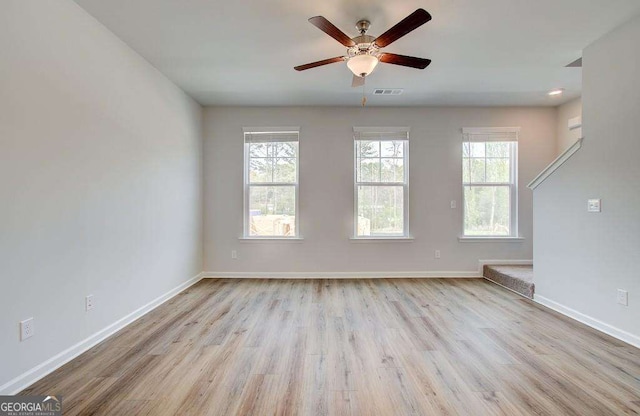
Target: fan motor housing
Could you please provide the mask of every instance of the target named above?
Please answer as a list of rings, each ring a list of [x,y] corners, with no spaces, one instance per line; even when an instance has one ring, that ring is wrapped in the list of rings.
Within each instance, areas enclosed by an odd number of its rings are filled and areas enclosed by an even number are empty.
[[[352,39],[357,45],[347,48],[347,56],[350,58],[359,55],[369,55],[378,56],[380,52],[378,47],[374,44],[375,37],[364,34],[353,38]]]
[[[375,37],[369,35],[363,34],[364,35],[357,36],[351,39],[358,45],[363,44],[368,44],[372,43],[375,39]]]

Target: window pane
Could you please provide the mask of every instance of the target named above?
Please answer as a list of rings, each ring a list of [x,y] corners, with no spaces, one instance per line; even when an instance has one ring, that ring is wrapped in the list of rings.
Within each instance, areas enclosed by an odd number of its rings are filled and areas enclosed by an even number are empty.
[[[509,152],[510,142],[486,142],[486,153],[487,157],[509,157]]]
[[[372,159],[357,159],[357,182],[380,182],[380,159],[376,158]]]
[[[471,159],[471,182],[481,183],[485,181],[485,160],[483,159],[473,158],[475,159]]]
[[[249,235],[254,236],[295,236],[295,186],[250,186],[249,191]]]
[[[380,141],[363,141],[359,140],[361,141],[357,141],[358,145],[358,152],[357,157],[379,157],[379,149]]]
[[[276,147],[276,154],[278,157],[297,158],[297,142],[281,142],[274,144]]]
[[[404,145],[404,141],[381,141],[381,157],[403,157]]]
[[[268,157],[272,155],[271,148],[271,143],[250,143],[249,146],[249,151],[250,157]]]
[[[386,158],[381,160],[381,182],[397,182],[404,183],[404,159]]]
[[[464,234],[469,236],[480,235],[506,236],[510,235],[510,188],[506,186],[464,186],[464,193],[465,212],[464,225]]]
[[[485,143],[483,142],[472,142],[471,144],[470,142],[471,150],[471,156],[474,157],[485,157]]]
[[[403,235],[404,231],[404,212],[403,199],[404,191],[403,186],[358,186],[358,201],[357,236],[364,236],[389,235]]]
[[[486,160],[486,174],[487,176],[486,181],[488,182],[501,183],[510,183],[510,178],[509,159],[505,158],[491,158]]]
[[[296,158],[275,158],[273,181],[283,183],[296,183]]]
[[[249,161],[250,164],[249,169],[249,183],[258,183],[271,182],[273,179],[273,158],[250,158]]]

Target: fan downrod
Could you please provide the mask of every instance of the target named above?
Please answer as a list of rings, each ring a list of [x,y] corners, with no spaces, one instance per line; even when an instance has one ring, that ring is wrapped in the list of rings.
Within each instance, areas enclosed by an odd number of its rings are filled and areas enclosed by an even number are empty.
[[[363,35],[367,32],[371,25],[370,21],[364,19],[362,20],[361,20],[356,23],[356,27],[360,34]]]

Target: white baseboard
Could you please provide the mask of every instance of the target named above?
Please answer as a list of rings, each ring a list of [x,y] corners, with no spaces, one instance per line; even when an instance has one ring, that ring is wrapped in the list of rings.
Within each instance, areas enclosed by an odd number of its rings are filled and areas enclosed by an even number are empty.
[[[183,283],[127,315],[119,320],[81,341],[11,380],[0,387],[0,395],[15,395],[27,387],[44,377],[91,348],[131,323],[175,296],[179,293],[198,282],[203,278],[203,274],[201,273],[196,276]]]
[[[568,307],[542,296],[535,294],[534,297],[534,301],[553,310],[578,321],[584,324],[634,346],[640,348],[640,337],[620,329]]]
[[[368,279],[375,278],[478,278],[483,276],[475,271],[413,271],[411,272],[203,272],[203,278],[224,278],[247,279],[315,279],[351,279],[364,278]]]
[[[485,265],[533,265],[533,260],[479,260],[478,263],[479,263],[478,272],[480,276],[483,276],[483,269]]]

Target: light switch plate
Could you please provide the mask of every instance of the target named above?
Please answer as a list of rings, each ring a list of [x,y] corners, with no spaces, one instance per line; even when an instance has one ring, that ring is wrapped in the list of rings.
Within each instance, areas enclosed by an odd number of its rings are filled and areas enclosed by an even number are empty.
[[[88,311],[92,310],[94,306],[94,302],[93,295],[87,295],[85,298],[85,310]]]
[[[594,212],[598,213],[601,212],[601,200],[599,199],[589,199],[588,202],[588,212]]]
[[[622,304],[620,305],[628,306],[628,293],[627,291],[622,289],[618,289],[617,292],[617,303]]]

